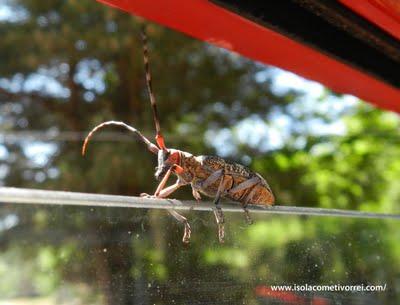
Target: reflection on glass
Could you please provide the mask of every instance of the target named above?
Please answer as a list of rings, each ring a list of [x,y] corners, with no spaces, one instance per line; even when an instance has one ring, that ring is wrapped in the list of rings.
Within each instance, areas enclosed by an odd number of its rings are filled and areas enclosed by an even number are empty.
[[[325,217],[306,217],[279,215],[253,215],[255,222],[252,226],[246,225],[243,215],[238,213],[226,213],[226,244],[219,244],[213,214],[206,212],[194,212],[186,213],[191,220],[193,236],[190,246],[186,247],[181,244],[182,228],[163,210],[26,206],[10,205],[1,209],[1,232],[0,299],[11,304],[77,304],[363,304],[388,303],[400,300],[396,285],[400,269],[398,261],[400,247],[394,233],[400,229],[400,222],[393,220],[348,219]],[[315,285],[386,285],[386,292],[360,292],[304,291]],[[275,291],[283,286],[289,286],[302,291]]]

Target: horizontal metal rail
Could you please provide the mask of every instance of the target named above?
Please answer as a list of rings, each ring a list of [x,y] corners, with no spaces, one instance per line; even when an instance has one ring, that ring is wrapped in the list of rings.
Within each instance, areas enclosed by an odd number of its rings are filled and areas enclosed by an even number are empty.
[[[72,131],[49,131],[31,130],[29,131],[0,131],[0,142],[16,142],[20,141],[24,142],[31,141],[56,142],[64,142],[83,141],[90,131],[84,131],[80,132]],[[119,142],[132,142],[137,141],[137,138],[128,132],[110,131],[105,130],[95,135],[90,141]],[[366,135],[361,135],[364,136],[384,139],[387,141],[396,142],[400,142],[400,135],[389,132],[370,132]],[[340,139],[357,138],[361,136],[358,134],[348,134],[344,135],[330,134],[318,136],[319,139]],[[174,134],[164,133],[164,137],[172,141],[181,139],[181,136]],[[143,134],[148,136],[152,134],[152,131],[143,130]]]
[[[59,205],[109,207],[132,208],[161,209],[191,210],[206,211],[210,211],[215,207],[212,203],[208,201],[198,203],[195,201],[182,201],[174,199],[164,199],[135,197],[110,195],[70,192],[27,189],[4,187],[0,189],[0,204],[26,204]],[[350,210],[299,207],[291,206],[272,206],[248,205],[249,210],[256,213],[267,213],[297,215],[305,215],[360,218],[395,219],[400,220],[400,214],[393,214],[373,213]],[[243,212],[239,203],[222,203],[223,210],[229,212]]]
[[[75,142],[73,141],[83,142],[91,130],[79,132],[73,131],[39,131],[31,130],[29,131],[0,131],[0,142],[23,142],[32,141],[55,142]],[[90,141],[117,142],[134,142],[139,140],[133,134],[125,131],[120,132],[118,131],[109,131],[105,130],[95,135]],[[164,133],[166,138],[174,140],[178,140],[183,138],[173,134]],[[147,132],[146,130],[142,133],[148,136],[152,134],[152,132]]]

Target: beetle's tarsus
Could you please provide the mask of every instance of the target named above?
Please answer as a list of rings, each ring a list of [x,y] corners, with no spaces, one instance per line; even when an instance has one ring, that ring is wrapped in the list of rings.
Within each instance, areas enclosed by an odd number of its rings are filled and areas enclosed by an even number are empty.
[[[183,243],[185,244],[189,244],[191,235],[191,229],[189,224],[186,220],[186,222],[184,222],[184,234],[182,240]]]
[[[201,199],[201,196],[199,192],[194,189],[192,189],[192,194],[195,199],[196,199],[197,203],[200,203]]]
[[[216,207],[214,210],[214,213],[217,224],[218,230],[218,238],[220,243],[224,243],[225,232],[224,227],[224,216],[222,211],[220,207]]]
[[[145,198],[159,198],[157,196],[148,194],[146,193],[142,193],[141,192],[140,197]]]

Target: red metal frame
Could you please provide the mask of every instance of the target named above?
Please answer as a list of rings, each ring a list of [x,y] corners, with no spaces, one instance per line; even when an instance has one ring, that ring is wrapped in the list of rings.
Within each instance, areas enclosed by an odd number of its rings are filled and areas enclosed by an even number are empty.
[[[156,1],[144,0],[97,0],[99,1],[161,24],[217,46],[239,53],[252,59],[288,70],[312,80],[317,81],[338,92],[351,94],[385,109],[400,112],[400,90],[388,84],[313,49],[292,40],[278,33],[263,27],[242,17],[205,0],[160,0]]]
[[[362,0],[364,1],[356,0],[338,0],[343,4],[355,12],[359,14],[368,20],[389,33],[396,38],[400,39],[400,0]]]

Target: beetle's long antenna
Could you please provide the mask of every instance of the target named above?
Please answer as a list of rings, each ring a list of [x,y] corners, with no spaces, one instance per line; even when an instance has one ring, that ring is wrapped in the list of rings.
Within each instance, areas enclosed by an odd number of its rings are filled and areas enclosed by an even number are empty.
[[[84,141],[82,148],[82,155],[85,155],[86,149],[89,141],[95,132],[104,127],[105,126],[112,125],[116,125],[124,127],[130,131],[134,133],[139,136],[139,138],[142,142],[146,144],[149,150],[154,153],[157,154],[159,150],[157,146],[149,141],[146,137],[141,134],[137,129],[122,122],[116,121],[108,121],[100,124],[93,128],[87,136]]]
[[[146,78],[147,87],[148,91],[153,112],[153,116],[156,129],[156,141],[160,149],[166,150],[166,148],[163,136],[161,135],[159,118],[157,109],[156,100],[153,92],[152,85],[152,80],[149,63],[149,54],[148,50],[147,37],[144,25],[141,30],[142,41],[143,45],[143,53],[144,63]]]

